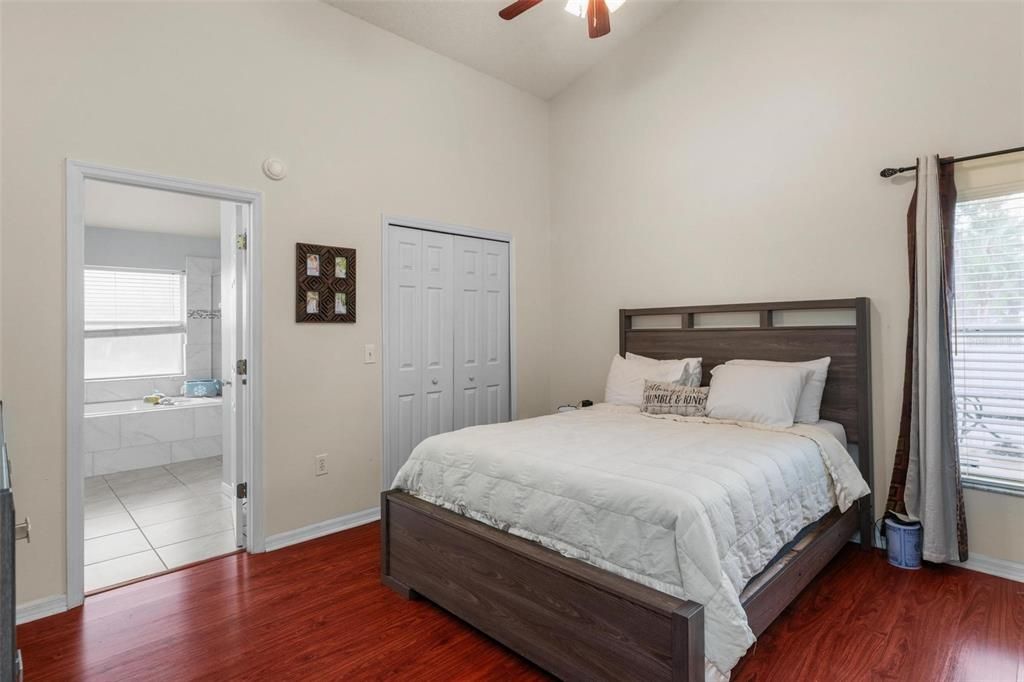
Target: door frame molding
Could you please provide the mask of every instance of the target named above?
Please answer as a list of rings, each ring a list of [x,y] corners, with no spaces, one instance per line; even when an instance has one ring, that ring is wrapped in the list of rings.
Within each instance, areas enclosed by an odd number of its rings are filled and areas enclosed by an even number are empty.
[[[403,216],[383,214],[381,222],[381,339],[378,361],[381,365],[381,412],[382,418],[381,441],[381,472],[382,490],[389,489],[391,482],[388,478],[388,437],[390,422],[387,395],[390,373],[387,357],[388,322],[389,316],[388,287],[389,262],[388,249],[388,231],[390,227],[401,227],[508,243],[509,249],[509,352],[510,420],[517,420],[518,414],[516,272],[516,247],[512,233],[470,227]]]
[[[68,609],[81,605],[84,600],[84,485],[81,462],[84,395],[84,298],[80,283],[83,277],[85,231],[84,202],[85,180],[96,180],[181,193],[244,204],[250,206],[250,222],[246,244],[248,255],[245,305],[250,325],[246,333],[249,365],[248,376],[249,397],[242,410],[243,433],[249,437],[238,444],[242,449],[243,480],[248,481],[248,534],[246,550],[253,553],[265,551],[264,518],[262,403],[262,285],[262,193],[193,180],[66,159],[65,216],[66,258],[66,487],[66,595]]]

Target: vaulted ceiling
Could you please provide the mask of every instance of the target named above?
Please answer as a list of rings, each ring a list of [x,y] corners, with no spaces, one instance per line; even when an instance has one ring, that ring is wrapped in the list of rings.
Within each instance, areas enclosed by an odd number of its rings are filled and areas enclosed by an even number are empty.
[[[611,17],[612,32],[608,35],[594,40],[588,38],[585,21],[564,11],[566,0],[547,0],[511,21],[500,20],[497,12],[512,0],[325,0],[329,4],[379,27],[545,99],[549,99],[565,89],[571,82],[680,0],[627,0]]]

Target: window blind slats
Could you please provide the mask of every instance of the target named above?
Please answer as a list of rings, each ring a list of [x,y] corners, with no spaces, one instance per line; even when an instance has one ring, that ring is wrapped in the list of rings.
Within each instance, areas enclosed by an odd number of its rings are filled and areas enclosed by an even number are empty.
[[[86,269],[84,275],[85,324],[87,329],[115,329],[153,327],[164,327],[183,324],[183,274],[173,272],[92,269]]]
[[[953,368],[962,473],[966,481],[1006,490],[1024,491],[1024,193],[1017,193],[961,202],[957,204],[954,250],[954,274],[956,290],[956,305],[954,313]]]

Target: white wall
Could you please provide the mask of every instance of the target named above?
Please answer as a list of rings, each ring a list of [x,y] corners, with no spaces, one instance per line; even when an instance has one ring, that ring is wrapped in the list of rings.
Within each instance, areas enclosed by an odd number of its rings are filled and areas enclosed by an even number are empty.
[[[527,417],[548,410],[549,311],[537,304],[550,294],[546,106],[543,102],[320,3],[27,3],[2,2],[4,248],[2,256],[3,327],[14,332],[5,336],[2,361],[10,447],[16,471],[18,510],[33,519],[33,543],[18,546],[18,602],[64,592],[64,377],[65,333],[62,269],[64,255],[63,162],[65,157],[260,190],[265,195],[264,326],[266,532],[273,534],[377,506],[380,487],[380,365],[363,365],[363,344],[380,342],[380,216],[385,212],[512,232],[517,253],[520,414]],[[298,241],[352,247],[358,250],[358,323],[351,325],[294,324],[294,243]],[[290,176],[278,184],[263,178],[259,164],[271,154],[289,162]],[[25,305],[17,294],[28,286],[51,286],[49,306]],[[314,478],[313,456],[329,453],[330,475]],[[40,253],[51,255],[52,268],[39,272]]]
[[[84,264],[96,266],[175,270],[185,271],[185,257],[190,255],[220,260],[220,239],[194,236],[87,226],[85,231],[84,254]]]
[[[551,151],[555,356],[552,365],[552,400],[600,399],[610,356],[617,350],[617,307],[870,296],[872,309],[877,508],[884,506],[898,426],[906,316],[905,213],[912,189],[909,178],[886,182],[877,175],[882,166],[911,164],[919,153],[967,154],[1021,145],[1024,134],[1024,6],[1018,3],[683,3],[552,102]],[[1024,499],[968,491],[967,500],[973,552],[1024,562],[1024,535],[1010,533],[1024,516]]]

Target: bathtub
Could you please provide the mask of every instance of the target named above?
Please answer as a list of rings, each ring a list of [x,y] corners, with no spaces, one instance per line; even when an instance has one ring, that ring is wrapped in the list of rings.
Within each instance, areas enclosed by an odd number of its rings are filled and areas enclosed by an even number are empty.
[[[119,414],[131,414],[139,412],[172,410],[186,408],[222,406],[222,397],[196,398],[175,397],[173,405],[154,405],[140,400],[127,400],[95,403],[85,404],[84,409],[84,416],[88,418],[93,416]]]
[[[175,398],[174,405],[152,405],[139,400],[116,401],[86,404],[84,408],[82,462],[83,474],[88,477],[162,465],[178,462],[222,455],[222,397],[205,398]]]

